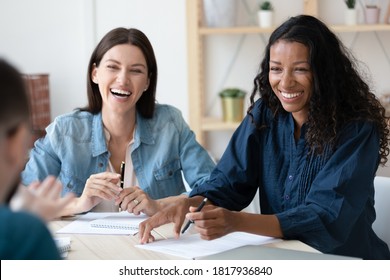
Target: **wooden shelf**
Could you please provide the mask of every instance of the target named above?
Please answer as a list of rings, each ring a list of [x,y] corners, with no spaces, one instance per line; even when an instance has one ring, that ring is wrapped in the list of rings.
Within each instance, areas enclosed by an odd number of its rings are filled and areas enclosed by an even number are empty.
[[[220,28],[215,28],[201,27],[199,30],[199,34],[204,35],[218,35],[241,34],[272,33],[275,27],[266,28],[262,28],[254,26],[241,26],[243,27]],[[363,24],[351,26],[343,25],[330,25],[331,29],[336,32],[360,32],[381,31],[390,31],[390,24],[369,24],[371,25]]]
[[[234,130],[239,126],[240,122],[225,122],[220,119],[216,118],[203,118],[201,127],[202,131],[215,131]]]

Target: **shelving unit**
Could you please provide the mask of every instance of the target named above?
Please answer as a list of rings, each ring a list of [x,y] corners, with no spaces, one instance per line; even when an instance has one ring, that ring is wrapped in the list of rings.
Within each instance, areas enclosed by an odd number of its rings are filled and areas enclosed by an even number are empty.
[[[213,131],[217,131],[232,130],[236,129],[239,123],[224,123],[221,119],[211,118],[205,115],[205,101],[204,56],[204,46],[203,41],[207,36],[220,35],[255,34],[271,34],[274,28],[262,28],[255,26],[243,26],[228,28],[209,28],[204,26],[203,21],[203,0],[187,0],[188,57],[188,74],[190,114],[189,121],[191,128],[195,133],[200,144],[206,146],[205,139],[205,133]],[[362,25],[360,24],[355,26],[337,25],[331,25],[330,28],[337,33],[346,32],[362,32],[385,31],[390,31],[390,24]],[[304,8],[303,13],[315,16],[318,16],[318,4],[319,0],[303,0]]]

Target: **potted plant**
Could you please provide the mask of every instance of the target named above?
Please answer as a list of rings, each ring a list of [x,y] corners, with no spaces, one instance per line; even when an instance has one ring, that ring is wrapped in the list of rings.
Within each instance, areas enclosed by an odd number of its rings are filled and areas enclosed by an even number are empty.
[[[347,9],[345,13],[345,24],[348,25],[356,25],[357,23],[357,17],[356,4],[356,0],[344,0],[345,3],[347,7]]]
[[[260,2],[258,14],[259,26],[263,28],[267,28],[272,27],[273,23],[273,7],[270,1],[265,1],[261,3]]]
[[[380,10],[379,6],[372,1],[367,2],[369,3],[366,2],[364,10],[366,24],[376,24],[379,22]]]
[[[221,97],[222,102],[223,120],[226,122],[238,122],[242,121],[243,117],[244,98],[246,94],[245,91],[238,88],[226,88],[219,92],[219,96]]]

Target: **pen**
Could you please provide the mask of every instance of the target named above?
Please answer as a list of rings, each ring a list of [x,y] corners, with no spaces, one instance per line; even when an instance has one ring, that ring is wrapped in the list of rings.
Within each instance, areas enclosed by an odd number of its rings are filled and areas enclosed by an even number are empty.
[[[123,160],[121,163],[120,170],[121,175],[120,182],[120,186],[122,190],[124,187],[124,183],[125,167],[125,163]],[[121,202],[119,205],[119,209],[120,213],[122,211],[121,206]]]
[[[125,162],[122,161],[121,164],[120,169],[121,175],[120,182],[120,186],[123,190],[124,185],[124,181],[125,169]]]
[[[204,206],[206,203],[208,199],[206,198],[204,198],[200,205],[199,205],[195,211],[196,212],[197,212],[201,211]],[[189,220],[181,232],[183,234],[189,227],[193,222],[194,224],[194,221],[190,220]]]

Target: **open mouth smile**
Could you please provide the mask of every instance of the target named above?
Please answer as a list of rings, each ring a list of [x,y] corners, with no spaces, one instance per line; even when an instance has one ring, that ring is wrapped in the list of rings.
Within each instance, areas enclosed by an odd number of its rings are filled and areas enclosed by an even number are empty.
[[[118,89],[110,89],[110,92],[114,95],[118,97],[125,98],[129,97],[130,95],[131,97],[132,92]]]

